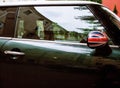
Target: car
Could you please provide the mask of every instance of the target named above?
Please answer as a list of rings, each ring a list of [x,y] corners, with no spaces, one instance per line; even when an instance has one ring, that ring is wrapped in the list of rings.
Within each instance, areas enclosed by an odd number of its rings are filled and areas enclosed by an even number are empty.
[[[7,88],[11,87],[14,88],[18,87],[22,88],[26,87],[33,88],[41,87],[44,88],[52,88],[50,87],[59,88],[64,87],[75,88],[79,87],[84,88],[90,88],[97,87],[102,88],[106,86],[109,88],[112,86],[116,87],[120,86],[120,79],[119,75],[120,67],[120,18],[115,14],[107,8],[101,4],[93,2],[85,1],[40,1],[28,2],[30,1],[24,2],[20,1],[19,3],[15,2],[12,3],[8,2],[3,2],[0,6],[0,82],[1,88]],[[96,83],[97,78],[93,79],[96,75],[96,73],[100,77],[99,81]],[[88,75],[93,75],[89,79]]]

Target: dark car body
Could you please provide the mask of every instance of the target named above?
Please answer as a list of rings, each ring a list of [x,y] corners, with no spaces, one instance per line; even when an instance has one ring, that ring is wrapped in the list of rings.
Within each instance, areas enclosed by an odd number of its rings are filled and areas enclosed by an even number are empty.
[[[105,7],[99,4],[92,2],[72,2],[67,1],[63,2],[44,2],[12,3],[13,4],[8,3],[4,3],[0,5],[0,30],[1,28],[0,39],[0,82],[1,88],[10,88],[8,87],[16,88],[23,87],[34,88],[38,87],[45,88],[52,88],[50,87],[59,88],[71,87],[78,88],[76,87],[86,88],[93,88],[94,85],[97,78],[95,78],[94,82],[91,78],[87,77],[88,75],[92,75],[93,77],[100,73],[101,70],[108,67],[112,70],[112,67],[118,70],[120,69],[120,47],[119,49],[120,43],[120,19],[113,13]],[[96,47],[92,50],[87,44],[87,36],[90,31],[99,30],[104,29],[103,30],[109,38],[109,41],[106,41],[108,47]],[[56,20],[59,16],[58,15],[59,13],[53,14],[52,11],[57,12],[55,11],[61,12],[62,15],[70,18],[65,20],[64,22],[65,18]],[[36,23],[39,29],[36,33],[40,35],[37,37],[30,37],[33,35],[37,36],[34,34],[32,29],[36,27]],[[79,20],[83,20],[83,24],[78,24]],[[65,30],[70,28],[73,29],[77,29],[76,31],[72,30]],[[47,15],[54,16],[54,20]],[[29,35],[25,32],[27,31],[31,32]],[[85,30],[84,33],[78,30]],[[47,12],[47,14],[44,14],[45,10]],[[92,15],[88,15],[91,11]],[[80,11],[83,11],[80,16]],[[69,26],[66,24],[70,22]],[[24,36],[29,36],[29,40],[27,37]],[[87,87],[86,83],[90,86]],[[66,12],[68,14],[62,14]],[[84,41],[81,41],[83,37]],[[41,8],[44,10],[39,10]],[[73,13],[76,14],[69,15]],[[73,11],[72,13],[71,6]],[[86,77],[85,74],[88,74]],[[86,79],[88,82],[85,82]],[[72,16],[74,17],[72,20]],[[78,26],[82,26],[81,28]],[[43,30],[41,33],[41,29]],[[22,33],[26,33],[25,35]],[[84,34],[82,37],[82,33]],[[41,34],[37,33],[40,32]],[[86,26],[86,28],[83,27]]]

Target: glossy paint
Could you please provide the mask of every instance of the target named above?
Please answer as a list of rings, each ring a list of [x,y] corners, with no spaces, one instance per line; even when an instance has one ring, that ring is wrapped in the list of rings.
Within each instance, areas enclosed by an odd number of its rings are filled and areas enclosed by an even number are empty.
[[[105,57],[102,55],[96,56],[94,55],[95,49],[91,49],[86,45],[88,44],[75,43],[63,42],[51,41],[43,40],[25,39],[14,38],[10,39],[3,38],[3,40],[1,41],[1,52],[5,54],[6,58],[10,60],[14,60],[18,62],[19,63],[29,63],[43,65],[49,65],[62,66],[71,67],[86,68],[91,69],[96,68],[97,70],[97,62],[95,61],[99,61],[99,58],[105,59],[105,63],[102,62],[101,65],[102,66],[110,60],[110,61],[114,61],[116,58],[120,58],[118,57],[117,57],[113,54],[118,54],[117,56],[119,56],[119,52],[119,48],[115,49],[113,49],[111,54]],[[103,9],[99,7],[101,5],[99,4],[87,2],[78,2],[80,3],[74,2],[74,3],[72,2],[66,5],[87,5],[91,10],[96,11],[94,14],[95,15],[99,18],[100,18],[99,13],[95,10],[93,9],[98,8]],[[39,5],[56,5],[55,2],[47,3],[49,2],[44,3],[44,2],[40,4]],[[65,3],[61,2],[61,4],[59,2],[59,5],[61,5],[65,6],[67,2]],[[104,26],[108,27],[109,22]],[[102,18],[101,20],[104,25],[104,21]],[[35,5],[38,5],[38,4],[39,3],[35,3]],[[33,4],[27,3],[27,4],[31,5]],[[109,32],[106,28],[105,30]],[[114,42],[116,39],[112,36],[114,38]],[[111,29],[110,33],[112,31]],[[110,59],[113,58],[113,60]]]
[[[24,40],[26,41],[22,40],[13,39],[13,40],[8,41],[3,47],[3,51],[9,50],[9,51],[14,49],[18,49],[19,50],[25,54],[26,55],[22,57],[23,61],[23,63],[29,63],[29,61],[32,61],[32,63],[48,65],[58,65],[71,66],[73,67],[78,65],[75,63],[78,63],[79,59],[84,60],[82,59],[83,57],[85,61],[85,56],[87,61],[87,59],[89,60],[91,59],[92,61],[92,56],[91,58],[90,54],[93,50],[88,48],[86,45],[82,44],[83,45],[79,44],[74,44],[66,43],[54,42],[44,41],[40,41]],[[21,59],[20,57],[19,59]]]
[[[30,39],[14,38],[8,37],[10,38],[2,37],[0,39],[0,72],[1,70],[0,77],[0,87],[5,88],[58,88],[93,88],[93,87],[98,79],[99,78],[95,78],[99,73],[102,67],[111,65],[120,68],[120,50],[119,46],[120,44],[118,35],[120,34],[118,25],[117,27],[108,16],[109,15],[111,15],[111,13],[107,13],[107,11],[102,9],[101,5],[95,3],[83,2],[66,2],[62,2],[61,4],[58,2],[44,2],[40,3],[34,3],[36,4],[30,3],[18,3],[13,5],[13,6],[21,5],[19,6],[26,6],[26,4],[30,6],[34,5],[47,6],[58,5],[62,6],[67,5],[71,6],[72,5],[87,5],[93,12],[96,17],[100,19],[101,23],[104,25],[106,33],[110,34],[110,39],[115,41],[116,45],[110,45],[111,53],[107,55],[102,55],[106,50],[107,49],[102,49],[102,51],[98,53],[100,55],[95,55],[97,47],[96,49],[92,49],[87,46],[87,44],[83,43],[74,43],[59,41],[38,40]],[[12,6],[12,5],[13,4],[1,4],[0,6],[6,6],[4,5]],[[107,15],[101,14],[102,12],[107,14]],[[91,71],[93,75],[91,76]],[[120,22],[119,21],[114,19],[116,21]],[[113,24],[112,26],[109,24]],[[95,79],[94,81],[92,80]]]
[[[119,49],[112,46],[113,51],[112,51],[111,55],[107,56],[108,57],[98,56],[94,56],[93,53],[95,52],[94,49],[90,49],[86,44],[72,43],[54,42],[51,41],[37,40],[24,39],[26,40],[20,39],[11,39],[13,40],[9,40],[6,44],[5,43],[1,50],[5,53],[5,51],[11,51],[13,50],[18,51],[22,53],[24,53],[25,54],[21,56],[19,55],[7,55],[9,60],[14,60],[14,58],[16,62],[24,64],[26,63],[37,64],[45,66],[56,66],[57,69],[58,65],[60,67],[64,67],[77,68],[95,69],[93,70],[98,69],[99,66],[97,64],[99,61],[101,67],[107,64],[117,65],[115,66],[119,67],[119,65],[120,59],[119,61],[120,56]]]

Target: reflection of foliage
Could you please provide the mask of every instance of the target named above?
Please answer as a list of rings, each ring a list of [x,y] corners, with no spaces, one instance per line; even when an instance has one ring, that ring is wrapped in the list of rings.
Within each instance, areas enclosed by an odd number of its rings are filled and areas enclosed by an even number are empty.
[[[78,29],[82,31],[83,31],[84,34],[87,34],[91,31],[95,30],[95,27],[94,29],[86,28],[76,28]]]
[[[87,28],[78,28],[80,27],[76,28],[76,29],[80,30],[82,34],[83,37],[87,36],[89,32],[95,30],[99,27],[101,27],[101,25],[98,20],[97,20],[93,14],[91,14],[91,13],[86,6],[77,6],[79,7],[75,7],[74,9],[79,10],[82,12],[84,12],[86,13],[81,15],[75,16],[76,21],[77,20],[80,20],[81,22],[81,20],[85,22],[87,26],[85,27]]]
[[[94,28],[100,27],[102,25],[97,21],[99,20],[96,20],[94,16],[79,16],[78,18],[82,20],[87,22],[88,23],[92,25],[88,27],[90,27],[90,28],[82,29],[84,28],[80,29],[82,28],[76,28],[84,31],[86,32],[87,30],[88,32],[93,30],[95,29],[89,29],[92,28],[93,28],[93,24],[94,26]]]
[[[53,22],[52,25],[54,34],[54,38],[60,40],[65,40],[67,36],[68,32],[68,31],[61,26],[56,23]]]
[[[99,23],[95,18],[94,16],[84,16],[80,17],[80,19],[85,21],[91,24],[95,24],[98,25]]]
[[[86,6],[76,6],[78,7],[74,7],[74,9],[83,10],[87,10]]]
[[[68,33],[69,37],[68,35],[68,40],[73,41],[79,41],[81,38],[81,34],[77,32],[73,31],[71,31]]]
[[[92,31],[93,31],[93,29],[89,29],[85,28],[87,29],[81,29],[84,30],[85,32]]]
[[[95,17],[91,16],[84,16],[79,18],[82,20],[95,20]]]
[[[76,20],[80,20],[78,19],[83,20],[90,24],[95,24],[97,26],[95,27],[100,26],[98,20],[96,20],[96,18],[90,13],[92,12],[87,12],[91,14],[88,15],[78,16],[75,17]],[[86,11],[89,9],[85,6],[79,6],[74,8],[74,9],[83,10],[81,11],[85,10],[83,11],[87,10]]]

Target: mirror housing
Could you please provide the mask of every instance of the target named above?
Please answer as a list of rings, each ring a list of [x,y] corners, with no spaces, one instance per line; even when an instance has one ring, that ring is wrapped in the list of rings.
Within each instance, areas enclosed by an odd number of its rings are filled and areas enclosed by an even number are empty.
[[[98,31],[92,31],[88,34],[87,43],[88,47],[93,48],[93,49],[96,48],[102,47],[106,45],[108,42],[108,38],[106,34],[102,32]]]

